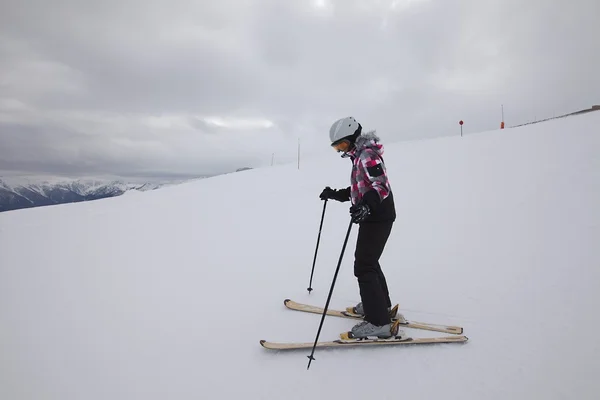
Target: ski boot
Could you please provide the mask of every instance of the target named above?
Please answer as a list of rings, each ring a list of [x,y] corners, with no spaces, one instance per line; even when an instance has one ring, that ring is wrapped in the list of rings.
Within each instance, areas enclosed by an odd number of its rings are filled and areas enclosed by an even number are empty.
[[[364,311],[363,306],[361,301],[355,306],[346,308],[346,314],[352,316],[364,318]],[[397,304],[393,307],[388,307],[388,313],[393,322],[395,320],[400,320],[401,323],[406,323],[406,320],[402,314],[398,313],[399,305]]]
[[[371,339],[380,340],[395,340],[406,337],[404,331],[399,329],[400,322],[396,320],[388,324],[381,326],[374,325],[367,321],[363,321],[354,326],[350,331],[341,333],[340,338],[347,341]]]

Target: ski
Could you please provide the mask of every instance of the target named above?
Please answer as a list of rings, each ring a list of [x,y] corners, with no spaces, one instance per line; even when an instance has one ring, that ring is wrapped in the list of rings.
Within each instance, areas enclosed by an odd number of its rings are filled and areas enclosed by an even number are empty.
[[[450,326],[427,323],[406,320],[403,316],[400,319],[400,325],[411,328],[447,333],[461,335],[463,332],[463,328],[458,326]],[[284,305],[289,309],[297,311],[319,314],[322,314],[324,309],[321,307],[304,304],[296,302],[290,299],[284,299]],[[362,320],[362,316],[345,311],[328,309],[326,315],[352,319],[357,320]]]
[[[453,343],[463,343],[468,341],[467,336],[453,336],[430,338],[422,338],[400,337],[389,339],[362,339],[340,340],[317,342],[316,348],[348,347],[375,346],[406,345]],[[260,340],[261,346],[267,349],[276,350],[285,350],[306,349],[314,347],[314,343],[288,342],[272,342],[264,340]]]

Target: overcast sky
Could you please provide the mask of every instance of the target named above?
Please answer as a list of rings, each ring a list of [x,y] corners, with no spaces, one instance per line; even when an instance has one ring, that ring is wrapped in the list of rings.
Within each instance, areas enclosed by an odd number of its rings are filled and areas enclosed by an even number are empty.
[[[393,1],[323,0],[53,0],[1,0],[0,5],[0,175],[37,174],[76,176],[120,175],[126,177],[183,177],[227,172],[240,167],[270,165],[272,152],[277,163],[294,162],[299,137],[303,154],[336,156],[328,146],[328,128],[335,119],[352,114],[367,129],[377,129],[384,143],[459,134],[458,120],[465,120],[464,133],[500,128],[502,103],[507,126],[562,114],[600,103],[600,0],[397,0]]]

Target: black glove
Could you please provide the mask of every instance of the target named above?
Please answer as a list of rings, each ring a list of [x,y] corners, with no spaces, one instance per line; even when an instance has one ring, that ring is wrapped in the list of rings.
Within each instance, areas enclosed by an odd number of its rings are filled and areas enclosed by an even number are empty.
[[[370,214],[371,211],[369,206],[366,204],[357,204],[359,205],[354,205],[350,207],[350,211],[352,222],[357,224],[364,221]]]
[[[319,196],[321,200],[333,199],[334,198],[335,190],[331,189],[330,187],[326,187]]]
[[[331,189],[330,187],[326,187],[323,191],[319,196],[322,200],[331,199],[341,202],[345,202],[350,200],[350,187],[343,189]]]

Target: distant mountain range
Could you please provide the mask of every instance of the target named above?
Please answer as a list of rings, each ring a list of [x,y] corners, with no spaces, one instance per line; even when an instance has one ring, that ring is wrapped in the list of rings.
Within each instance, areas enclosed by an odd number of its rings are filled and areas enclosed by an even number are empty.
[[[119,196],[129,191],[148,191],[157,189],[162,187],[174,185],[197,179],[205,179],[216,175],[200,175],[194,178],[156,183],[129,183],[118,180],[112,181],[92,179],[66,180],[59,178],[49,178],[52,182],[43,179],[47,178],[37,177],[32,179],[22,178],[6,178],[0,177],[0,212],[36,207],[94,200]],[[250,167],[243,167],[236,170],[238,172],[253,169]]]
[[[46,182],[10,184],[0,177],[0,212],[35,207],[95,200],[119,196],[130,190],[143,191],[155,190],[166,184],[145,183],[137,184],[114,181],[110,182],[91,180],[78,180],[53,183]]]

